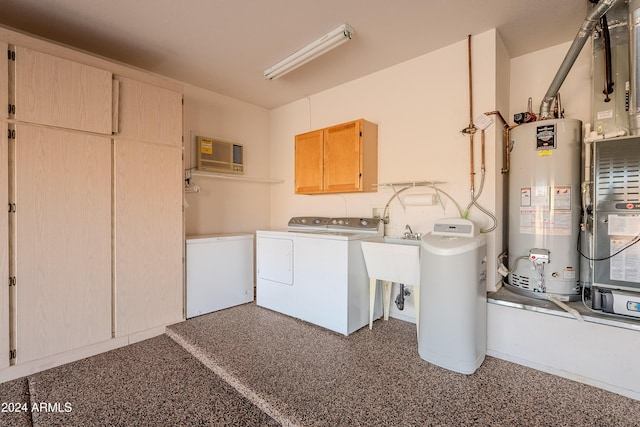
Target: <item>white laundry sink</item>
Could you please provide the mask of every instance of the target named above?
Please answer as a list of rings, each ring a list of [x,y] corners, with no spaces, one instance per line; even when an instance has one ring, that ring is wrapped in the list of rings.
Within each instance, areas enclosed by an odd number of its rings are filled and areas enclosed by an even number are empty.
[[[419,286],[420,280],[420,258],[419,260],[420,241],[407,239],[385,237],[383,242],[372,242],[362,241],[361,244],[365,260],[367,271],[369,278],[373,279]]]

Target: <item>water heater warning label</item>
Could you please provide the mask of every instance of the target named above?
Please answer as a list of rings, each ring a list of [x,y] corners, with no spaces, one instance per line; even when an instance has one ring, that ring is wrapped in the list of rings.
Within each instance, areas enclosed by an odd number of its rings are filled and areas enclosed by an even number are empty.
[[[571,195],[572,190],[570,185],[549,187],[545,186],[523,187],[520,191],[520,232],[524,234],[565,235],[570,235],[572,231]]]

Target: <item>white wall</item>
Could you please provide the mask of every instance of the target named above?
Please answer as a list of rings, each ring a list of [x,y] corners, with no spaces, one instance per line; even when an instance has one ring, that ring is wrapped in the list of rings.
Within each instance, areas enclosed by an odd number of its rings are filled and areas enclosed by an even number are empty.
[[[245,178],[268,178],[270,174],[269,114],[268,110],[202,89],[193,86],[185,85],[184,92],[184,113],[185,169],[196,166],[195,140],[191,136],[196,135],[215,137],[244,144]],[[257,229],[269,227],[270,209],[270,197],[269,188],[271,184],[245,180],[223,180],[197,176],[193,180],[201,189],[200,193],[186,193],[185,198],[185,226],[187,235],[239,232],[252,232]]]

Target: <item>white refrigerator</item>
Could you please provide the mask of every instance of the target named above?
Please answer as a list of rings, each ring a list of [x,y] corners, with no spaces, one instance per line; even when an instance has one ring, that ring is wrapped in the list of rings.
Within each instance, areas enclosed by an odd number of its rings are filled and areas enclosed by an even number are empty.
[[[254,234],[216,234],[215,235],[187,236],[186,241],[186,319],[215,311],[253,301],[254,297]]]

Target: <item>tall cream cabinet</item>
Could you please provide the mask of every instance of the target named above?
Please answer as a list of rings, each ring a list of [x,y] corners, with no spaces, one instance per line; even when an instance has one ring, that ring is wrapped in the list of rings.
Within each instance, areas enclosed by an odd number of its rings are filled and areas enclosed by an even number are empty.
[[[14,202],[16,206],[14,231],[16,256],[14,275],[16,279],[16,363],[22,363],[103,341],[111,338],[111,142],[110,138],[22,124],[15,124],[15,138],[11,142],[15,147]]]
[[[117,134],[120,139],[114,140],[114,227],[115,273],[114,292],[115,308],[114,319],[116,336],[123,336],[181,320],[183,315],[183,286],[183,270],[174,267],[182,264],[184,242],[181,209],[183,196],[182,169],[182,97],[180,93],[116,75],[118,86],[118,115]]]
[[[0,144],[0,200],[10,208],[0,210],[0,273],[11,286],[0,287],[0,382],[125,345],[163,332],[166,325],[184,320],[182,184],[182,87],[170,80],[15,32],[0,27],[0,44],[9,54],[0,58],[0,98],[8,107],[0,117],[0,131],[6,136]]]
[[[174,208],[182,205],[182,152],[180,148],[169,146],[153,146],[144,142],[115,141],[115,330],[117,337],[180,321],[183,315],[182,269],[174,266],[181,265],[183,252],[182,212]]]
[[[5,107],[8,106],[8,56],[3,53],[0,57],[0,78],[0,104],[2,107],[0,117],[7,118],[9,109]],[[0,49],[4,52],[8,52],[8,46],[5,42],[0,40]]]
[[[3,136],[7,135],[8,128],[6,121],[0,121],[0,171],[0,279],[9,278],[9,260],[8,209],[4,209],[8,204],[8,139]],[[9,319],[10,315],[9,306],[9,286],[0,286],[0,370],[9,366],[9,354],[10,350],[9,331]],[[2,106],[2,113],[0,113],[0,117],[4,119],[8,118],[8,109],[4,107],[8,105],[8,55],[0,54],[0,95],[0,106]],[[3,52],[7,51],[7,43],[0,41],[0,48]]]
[[[3,137],[0,140],[0,201],[2,204],[0,211],[0,276],[4,281],[4,278],[9,278],[9,256],[8,209],[5,209],[9,202],[8,195],[8,139],[3,136],[7,135],[8,127],[6,122],[0,122],[0,133]],[[9,366],[10,343],[9,328],[9,320],[10,316],[9,305],[9,286],[0,286],[0,314],[1,318],[0,325],[0,369],[5,368]]]

